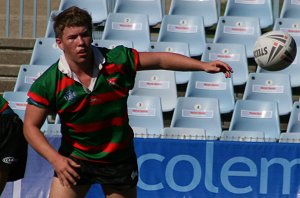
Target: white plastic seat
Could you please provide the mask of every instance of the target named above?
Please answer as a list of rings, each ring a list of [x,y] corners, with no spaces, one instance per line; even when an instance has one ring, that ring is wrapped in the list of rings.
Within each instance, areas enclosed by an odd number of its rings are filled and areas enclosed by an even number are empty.
[[[206,134],[204,129],[200,128],[189,128],[171,127],[165,127],[163,130],[163,135],[162,137],[166,139],[180,139],[199,140],[205,140],[206,138]]]
[[[59,6],[59,11],[62,11],[72,6],[76,6],[83,9],[87,10],[91,15],[93,24],[100,24],[106,20],[107,18],[108,13],[108,9],[107,0],[61,0]]]
[[[14,89],[14,91],[28,91],[35,80],[45,71],[49,68],[49,65],[21,65],[19,71]]]
[[[252,142],[265,142],[265,139],[264,132],[258,131],[239,131],[235,130],[231,131],[226,130],[222,132],[220,140],[227,141],[235,141]]]
[[[280,18],[298,18],[299,20],[300,16],[300,3],[299,1],[291,0],[284,0],[282,6],[280,13]]]
[[[290,78],[288,74],[272,73],[250,73],[244,92],[243,97],[244,100],[252,100],[269,101],[273,101],[277,103],[278,107],[278,111],[280,116],[286,115],[290,113],[292,109],[293,102],[292,95],[292,90],[290,82]]]
[[[220,60],[230,65],[234,71],[231,76],[233,85],[235,86],[240,85],[244,85],[247,81],[249,72],[245,46],[243,44],[225,43],[208,43],[204,52],[201,58],[202,61],[208,62],[216,60]]]
[[[173,114],[170,126],[172,128],[196,128],[205,130],[206,135],[206,139],[218,139],[220,136],[222,131],[221,116],[220,114],[218,100],[213,98],[188,97],[179,97],[177,101],[176,107]]]
[[[103,32],[102,36],[102,40],[127,40],[133,42],[133,47],[139,51],[148,51],[149,46],[150,42],[150,32],[148,18],[146,14],[140,14],[120,13],[110,13],[106,21]]]
[[[54,25],[52,18],[58,15],[61,11],[57,10],[52,10],[50,14],[50,16],[47,22],[46,32],[45,33],[45,37],[50,38],[48,37],[52,38],[55,38],[55,32],[54,34],[53,23]]]
[[[253,58],[253,48],[255,43],[259,36],[261,36],[261,29],[259,21],[260,20],[256,17],[252,17],[230,16],[223,16],[219,18],[219,19],[216,30],[215,35],[213,42],[216,43],[230,43],[243,44],[245,45],[247,58]]]
[[[138,71],[136,75],[135,82],[134,86],[130,93],[132,95],[139,95],[156,96],[160,97],[161,101],[162,107],[163,112],[168,112],[174,110],[175,106],[176,106],[177,94],[177,90],[175,78],[175,72],[170,70],[147,70],[143,71]]]
[[[36,38],[35,45],[34,45],[29,65],[51,65],[55,63],[59,58],[62,53],[63,55],[63,51],[57,46],[55,38]]]
[[[300,132],[300,103],[299,101],[295,101],[293,104],[292,110],[288,120],[287,128],[286,132],[289,133],[291,133]]]
[[[169,52],[176,53],[190,57],[189,51],[189,47],[188,43],[178,42],[151,42],[150,45],[149,51],[152,52]],[[176,84],[184,84],[188,82],[190,78],[191,72],[185,71],[175,71],[175,74]]]
[[[217,24],[218,19],[219,15],[218,12],[218,8],[216,0],[199,1],[199,0],[188,1],[186,0],[171,0],[170,8],[169,11],[169,15],[190,15],[200,17],[202,16],[204,21],[204,26],[206,27],[210,27],[216,24]]]
[[[223,73],[209,73],[202,71],[196,71],[192,72],[191,77],[188,83],[185,94],[185,97],[199,97],[214,98],[218,100],[219,102],[219,109],[221,114],[229,113],[233,111],[235,102],[234,90],[231,78],[226,78]]]
[[[224,16],[240,16],[253,17],[257,17],[259,18],[260,26],[264,29],[273,26],[274,20],[272,2],[272,0],[251,0],[253,1],[245,0],[238,0],[240,1],[234,0],[227,0],[226,6],[225,7]]]
[[[300,49],[298,46],[297,48],[297,53],[295,58],[293,62],[289,66],[284,69],[277,71],[270,71],[266,70],[259,66],[257,68],[256,72],[259,73],[272,73],[287,74],[290,76],[290,80],[291,86],[292,88],[296,87],[300,87],[300,77],[299,79],[300,73]]]
[[[203,53],[206,43],[206,36],[205,29],[202,17],[199,17],[187,15],[164,15],[159,32],[157,41],[162,42],[185,42],[189,44],[189,50],[190,56],[199,56]]]
[[[27,92],[23,91],[14,92],[12,91],[5,91],[3,94],[3,98],[6,99],[9,104],[9,105],[14,112],[19,116],[22,121],[24,121],[25,112],[27,104],[27,98],[28,100]]]
[[[45,135],[50,136],[61,136],[61,124],[48,124],[47,129],[45,132]]]
[[[148,17],[149,21],[149,25],[152,26],[159,24],[162,20],[164,13],[162,4],[163,5],[165,2],[165,0],[146,0],[148,1],[142,0],[116,0],[113,12],[116,13],[125,13],[142,14],[146,14]]]
[[[281,132],[280,127],[280,122],[277,105],[275,101],[250,100],[237,100],[230,123],[229,131],[254,131],[263,132],[265,136],[265,141],[275,141],[278,139]]]
[[[164,127],[164,122],[162,109],[161,102],[159,97],[149,96],[133,95],[129,95],[127,102],[128,113],[129,121],[130,126],[134,127],[136,134],[140,133],[144,133],[149,134],[149,135],[154,134],[158,136],[162,134],[162,131]],[[141,130],[140,128],[143,128],[147,130],[145,131]]]

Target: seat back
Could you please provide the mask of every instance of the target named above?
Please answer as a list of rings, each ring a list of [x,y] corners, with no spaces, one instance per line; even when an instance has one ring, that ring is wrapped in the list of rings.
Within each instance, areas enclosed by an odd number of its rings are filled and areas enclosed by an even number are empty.
[[[6,91],[3,93],[3,97],[9,104],[9,105],[14,112],[19,116],[22,121],[24,121],[25,112],[27,104],[27,98],[28,100],[27,92],[23,91],[16,92],[10,91]]]
[[[60,56],[63,52],[57,45],[55,39],[56,38],[36,38],[36,40],[33,49],[29,65],[50,65],[54,64],[58,60]]]
[[[263,132],[265,136],[265,141],[275,141],[278,139],[281,132],[280,127],[280,122],[277,105],[274,101],[250,100],[237,100],[236,103],[231,120],[229,128],[229,131],[239,130],[240,131],[256,131]]]
[[[299,1],[291,0],[284,0],[282,6],[280,13],[280,18],[300,18],[300,5]]]
[[[253,100],[268,101],[272,101],[277,102],[279,115],[286,115],[290,113],[292,109],[293,102],[292,95],[292,90],[290,82],[290,78],[288,74],[270,73],[250,73],[244,92],[243,97],[244,100]]]
[[[156,96],[160,97],[161,101],[162,107],[163,112],[168,112],[174,110],[175,106],[176,106],[177,94],[177,90],[175,78],[175,72],[170,70],[147,70],[143,71],[138,71],[136,75],[135,81],[135,85],[131,91],[131,95],[141,95]]]
[[[158,24],[161,23],[163,15],[164,15],[163,8],[162,4],[165,3],[165,0],[153,0],[149,1],[139,0],[131,1],[133,0],[116,0],[113,12],[116,13],[125,13],[142,14],[146,14],[148,17],[150,26],[153,26]]]
[[[110,13],[106,21],[102,36],[102,40],[127,40],[133,42],[133,47],[139,51],[147,51],[149,47],[150,41],[150,32],[148,19],[146,14],[140,14],[118,13]]]
[[[299,45],[300,47],[300,23],[298,18],[277,18],[275,21],[274,25],[273,30],[277,30],[285,32],[291,35],[295,41],[298,47]]]
[[[216,43],[236,43],[243,44],[245,45],[247,58],[253,58],[253,48],[255,43],[259,36],[261,36],[261,30],[259,22],[259,19],[256,17],[251,17],[229,16],[223,16],[219,18],[219,19],[216,30],[215,35],[213,42]]]
[[[219,16],[218,11],[217,4],[216,0],[200,1],[196,1],[176,0],[172,0],[170,5],[169,14],[170,15],[187,15],[198,16],[196,17],[202,16],[204,21],[204,26],[206,27],[210,27],[216,24],[217,24],[218,18]]]
[[[86,10],[91,14],[92,18],[92,22],[95,24],[99,24],[103,22],[107,19],[108,11],[108,9],[107,0],[83,0],[85,1],[79,0],[62,0],[60,1],[59,10],[62,11],[72,6],[76,6],[78,7]]]
[[[259,19],[260,24],[261,28],[267,28],[273,26],[274,20],[272,2],[272,0],[254,0],[256,1],[242,0],[237,1],[235,0],[227,0],[226,6],[225,7],[224,16],[239,16],[254,17],[258,17]]]
[[[291,133],[300,132],[300,103],[299,101],[295,101],[293,104],[292,110],[290,115],[289,118],[286,132],[289,133]]]
[[[186,15],[164,15],[159,32],[157,41],[172,42],[185,42],[189,44],[189,50],[190,56],[199,56],[203,53],[206,43],[206,35],[203,20],[203,18],[194,16]]]
[[[188,97],[179,97],[177,101],[176,107],[173,113],[171,122],[170,127],[189,128],[193,128],[204,129],[206,133],[206,139],[216,139],[220,137],[222,131],[221,118],[219,108],[218,100],[213,98]]]
[[[189,47],[188,43],[180,42],[165,42],[161,41],[163,42],[151,42],[150,45],[149,51],[152,52],[169,52],[176,53],[190,57],[189,51]],[[188,82],[190,78],[191,72],[184,71],[175,71],[175,74],[176,84],[184,84]]]
[[[127,102],[129,121],[130,126],[135,127],[140,127],[145,128],[147,129],[147,133],[150,135],[154,134],[158,136],[162,134],[162,131],[164,127],[164,123],[161,103],[160,98],[156,96],[157,97],[151,96],[129,95]]]
[[[33,83],[39,76],[43,74],[43,72],[47,70],[49,67],[49,65],[21,65],[19,71],[14,89],[14,91],[28,91]]]
[[[299,79],[300,73],[300,49],[298,46],[297,49],[297,53],[295,58],[293,62],[287,67],[281,70],[277,71],[270,71],[266,70],[259,66],[257,68],[256,72],[259,73],[273,73],[286,74],[290,76],[290,80],[291,86],[292,88],[300,86],[300,77]]]
[[[45,37],[55,38],[55,34],[54,32],[53,25],[54,23],[52,19],[54,19],[52,18],[56,16],[62,11],[56,10],[52,10],[50,14],[50,16],[47,22],[47,25],[45,33]]]
[[[214,98],[218,100],[219,102],[219,106],[220,112],[221,114],[228,113],[232,112],[234,107],[235,101],[234,90],[231,78],[226,78],[223,73],[213,73],[215,74],[205,72],[203,71],[196,71],[192,72],[191,77],[188,83],[185,94],[185,97],[199,97]]]
[[[243,44],[223,43],[208,43],[203,54],[201,58],[202,61],[208,62],[216,60],[220,60],[230,65],[232,68],[234,72],[232,74],[232,82],[234,86],[239,85],[244,85],[247,81],[249,72],[248,67],[248,62],[246,54],[245,46]]]

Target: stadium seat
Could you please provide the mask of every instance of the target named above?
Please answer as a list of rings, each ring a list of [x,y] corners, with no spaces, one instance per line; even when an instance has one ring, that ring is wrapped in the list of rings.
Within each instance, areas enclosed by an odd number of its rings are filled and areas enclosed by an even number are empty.
[[[215,74],[205,72],[203,71],[196,71],[192,72],[191,77],[188,83],[185,94],[185,97],[200,97],[213,98],[218,99],[220,112],[222,114],[229,113],[233,111],[235,102],[234,90],[231,78],[226,78],[223,73],[213,73]]]
[[[277,102],[278,106],[278,111],[280,116],[286,115],[290,113],[292,109],[293,102],[292,97],[292,90],[290,82],[290,78],[288,74],[270,73],[250,73],[244,92],[243,97],[244,100],[253,100],[268,101],[272,101]]]
[[[291,133],[300,132],[300,103],[299,101],[295,101],[293,104],[292,110],[290,115],[289,118],[287,126],[287,130],[286,131],[287,133]]]
[[[245,46],[243,44],[223,43],[208,43],[204,52],[201,58],[201,60],[207,62],[215,60],[220,60],[230,65],[232,68],[234,72],[232,74],[232,82],[234,86],[243,85],[247,82],[249,72],[248,67],[248,62],[246,54]]]
[[[257,68],[256,72],[259,73],[272,73],[287,74],[290,76],[290,80],[291,86],[292,88],[299,87],[300,87],[300,77],[299,79],[300,73],[300,49],[298,46],[297,49],[297,54],[295,58],[295,59],[292,64],[285,68],[285,69],[277,71],[269,71],[264,69],[259,66]]]
[[[150,45],[149,51],[152,52],[169,52],[181,54],[189,57],[190,56],[189,51],[188,43],[178,42],[151,42]],[[191,72],[185,71],[175,71],[175,74],[176,84],[184,84],[188,82],[190,78]]]
[[[281,133],[280,135],[279,142],[282,143],[300,143],[300,132],[294,132],[292,133]]]
[[[8,101],[9,105],[14,112],[19,116],[22,121],[24,121],[26,107],[27,105],[27,101],[28,97],[27,95],[27,91],[16,91],[18,92],[11,91],[7,91],[3,93],[3,98],[4,98]],[[41,128],[41,131],[44,132],[47,130],[48,124],[49,124],[47,120],[45,120],[45,121]]]
[[[245,45],[247,58],[253,58],[253,48],[255,43],[259,36],[261,36],[261,30],[259,22],[259,19],[256,17],[249,17],[227,16],[221,16],[219,19],[216,30],[213,42],[216,43],[234,43],[243,44]]]
[[[166,139],[182,139],[199,140],[205,140],[206,138],[205,130],[201,128],[189,128],[171,127],[165,127],[163,130],[163,135],[162,137]]]
[[[79,0],[61,0],[59,6],[59,11],[62,11],[72,6],[76,6],[78,7],[86,10],[91,14],[92,18],[93,24],[97,25],[102,23],[103,22],[107,19],[108,11],[108,9],[107,0],[83,0],[85,1]]]
[[[163,6],[161,5],[165,4],[165,0],[153,0],[149,1],[141,0],[116,0],[113,12],[116,13],[125,13],[142,14],[146,14],[148,17],[150,26],[153,26],[158,24],[161,23],[164,13]]]
[[[238,141],[255,142],[264,142],[265,140],[264,132],[258,131],[244,131],[234,130],[232,131],[226,130],[222,132],[220,140],[227,141]]]
[[[246,0],[238,0],[240,1],[234,0],[227,0],[226,6],[225,7],[224,16],[236,16],[255,17],[259,17],[260,27],[264,29],[273,26],[274,20],[273,13],[272,0],[256,0],[252,1]]]
[[[106,21],[103,32],[102,36],[102,40],[127,40],[133,42],[133,47],[139,51],[148,51],[150,43],[150,32],[148,19],[146,14],[141,14],[119,13],[110,13]]]
[[[53,17],[59,14],[62,11],[56,10],[52,10],[50,14],[50,16],[48,20],[45,34],[46,39],[47,38],[51,37],[49,38],[55,38],[55,35],[53,27],[53,22],[52,17]]]
[[[164,122],[162,108],[161,104],[160,97],[135,95],[129,95],[127,102],[128,113],[129,121],[130,126],[135,127],[136,134],[138,134],[138,132],[143,133],[143,131],[137,130],[138,128],[136,127],[141,127],[146,129],[146,133],[149,135],[157,135],[157,137],[161,135],[164,127]]]
[[[51,65],[58,61],[58,60],[60,56],[63,52],[57,45],[55,39],[56,38],[36,38],[35,45],[34,45],[29,65]]]
[[[19,70],[16,82],[14,89],[14,91],[28,91],[35,80],[45,71],[49,68],[49,65],[21,65]]]
[[[277,104],[273,101],[251,100],[237,100],[230,123],[229,131],[236,131],[234,130],[243,131],[254,131],[263,132],[265,136],[265,141],[275,141],[278,139],[281,132],[280,127],[280,120],[278,112]]]
[[[111,49],[119,45],[123,45],[124,47],[133,48],[133,42],[128,40],[108,40],[94,39],[92,44],[97,47],[102,47],[106,48]]]
[[[300,47],[300,23],[298,18],[277,18],[275,21],[274,25],[273,30],[279,30],[287,33],[291,35],[294,39],[298,47],[299,45]]]
[[[161,98],[161,100],[162,108],[163,112],[168,112],[174,110],[175,106],[176,106],[177,94],[177,90],[175,78],[175,73],[174,71],[166,70],[147,70],[145,71],[138,71],[135,80],[135,84],[133,88],[130,93],[132,95],[140,95],[157,96]]]
[[[164,15],[159,32],[157,41],[162,42],[162,41],[167,42],[185,42],[189,44],[189,52],[191,57],[202,55],[206,44],[206,35],[203,21],[203,17],[199,17],[187,15]]]
[[[47,136],[61,136],[61,124],[54,124],[50,123],[52,124],[49,123],[47,127],[47,129],[44,134]]]
[[[299,1],[291,0],[284,0],[282,6],[280,13],[280,18],[298,18],[299,20],[300,16],[300,3]]]
[[[221,116],[220,114],[218,100],[213,98],[188,97],[178,97],[176,107],[173,113],[171,122],[170,127],[189,128],[196,128],[205,130],[206,134],[206,139],[218,139],[220,136],[222,131]]]
[[[219,17],[217,3],[218,0],[196,1],[178,0],[171,0],[171,2],[169,10],[169,15],[187,15],[198,16],[196,17],[202,16],[204,21],[204,26],[207,27],[211,27],[216,24],[217,24],[218,18]]]

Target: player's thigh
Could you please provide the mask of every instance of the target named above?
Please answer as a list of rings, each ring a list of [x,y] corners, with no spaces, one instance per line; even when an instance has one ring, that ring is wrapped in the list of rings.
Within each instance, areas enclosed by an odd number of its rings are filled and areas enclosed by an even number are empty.
[[[65,187],[62,185],[57,177],[53,177],[50,192],[50,198],[56,198],[60,197],[69,198],[80,198],[85,197],[85,196],[88,191],[90,187],[90,185],[79,185],[71,187],[72,188]]]
[[[115,186],[111,185],[103,185],[102,188],[106,196],[106,198],[136,198],[137,196],[137,192],[136,186],[127,189],[119,190],[121,189],[116,189]]]

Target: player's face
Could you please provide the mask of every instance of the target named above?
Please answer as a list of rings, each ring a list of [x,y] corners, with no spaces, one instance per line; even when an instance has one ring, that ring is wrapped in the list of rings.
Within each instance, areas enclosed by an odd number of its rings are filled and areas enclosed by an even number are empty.
[[[83,63],[87,61],[91,58],[91,48],[92,38],[89,31],[88,31],[87,27],[83,26],[80,26],[76,27],[66,27],[64,28],[62,38],[57,38],[56,41],[58,45],[64,52],[66,58],[70,65],[71,62],[77,64]]]

